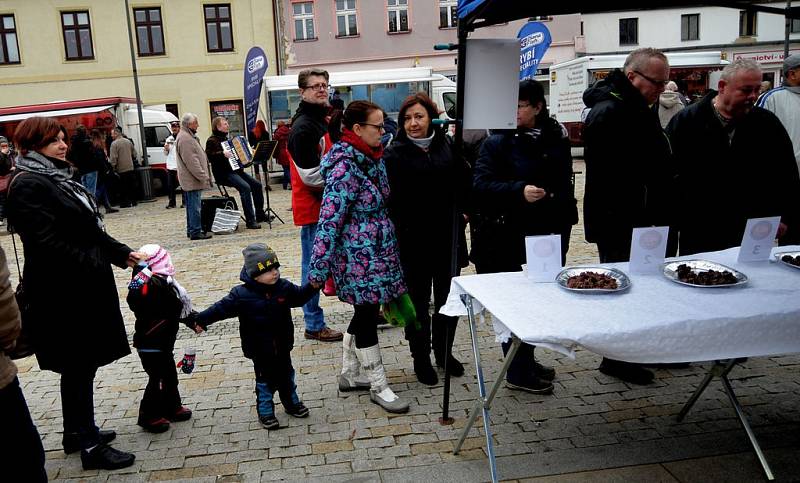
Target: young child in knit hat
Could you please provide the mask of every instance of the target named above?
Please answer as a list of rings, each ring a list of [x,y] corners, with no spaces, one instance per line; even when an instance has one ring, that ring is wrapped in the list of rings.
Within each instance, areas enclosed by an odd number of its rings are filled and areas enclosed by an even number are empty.
[[[192,312],[191,300],[185,289],[174,279],[175,270],[168,252],[159,245],[148,244],[138,250],[147,257],[134,268],[126,301],[136,317],[133,342],[149,380],[140,404],[138,424],[148,432],[159,433],[169,430],[170,422],[187,421],[193,412],[182,404],[178,388],[178,378],[173,352],[180,321],[201,333],[189,316]]]
[[[243,250],[244,264],[240,274],[241,285],[233,287],[229,294],[212,306],[193,317],[199,327],[204,329],[213,322],[237,316],[239,320],[241,343],[244,356],[253,361],[256,382],[255,387],[257,409],[259,420],[265,429],[276,429],[281,426],[275,415],[273,397],[277,391],[287,414],[300,418],[308,417],[309,411],[298,396],[294,370],[290,355],[294,341],[294,329],[291,316],[291,308],[304,306],[321,288],[307,283],[300,287],[280,277],[280,265],[276,253],[265,244],[256,243],[248,246]]]

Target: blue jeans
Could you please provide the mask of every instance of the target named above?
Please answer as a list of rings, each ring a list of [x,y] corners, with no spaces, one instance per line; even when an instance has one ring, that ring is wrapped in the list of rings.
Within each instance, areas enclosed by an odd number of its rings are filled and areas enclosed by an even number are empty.
[[[308,283],[308,274],[313,245],[317,229],[317,223],[312,224],[301,226],[301,236],[302,264],[301,273],[302,279],[301,284]],[[312,332],[316,332],[325,328],[324,314],[322,309],[319,305],[319,291],[303,307],[306,331]]]
[[[184,191],[185,195],[187,226],[187,235],[190,237],[202,234],[201,213],[201,200],[202,190],[192,190],[188,191]]]
[[[98,176],[98,171],[94,171],[81,176],[81,183],[92,195],[96,195],[97,182]]]
[[[288,185],[289,187],[291,182],[290,173],[290,168],[287,164],[287,166],[282,166],[283,170],[282,185],[284,189],[286,189]]]
[[[247,225],[257,222],[260,217],[255,216],[258,214],[263,214],[264,208],[264,199],[263,188],[261,184],[251,176],[243,171],[236,171],[228,174],[224,180],[218,181],[221,185],[233,187],[239,192]]]

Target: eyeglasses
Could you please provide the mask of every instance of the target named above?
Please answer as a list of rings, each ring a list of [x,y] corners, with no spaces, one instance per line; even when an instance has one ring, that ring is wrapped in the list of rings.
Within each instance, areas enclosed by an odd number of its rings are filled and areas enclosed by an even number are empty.
[[[318,83],[320,84],[315,84],[310,86],[306,86],[305,89],[310,89],[314,91],[324,91],[328,89],[328,84],[322,83]]]
[[[374,127],[379,130],[385,130],[385,124],[379,124],[361,123],[357,123],[361,125]]]
[[[657,80],[650,77],[637,70],[633,70],[634,73],[642,77],[651,83],[657,86],[662,86],[662,87],[666,86],[669,82],[669,79],[665,80]]]
[[[523,109],[529,107],[531,107],[531,104],[529,103],[519,103],[517,107],[519,109]]]

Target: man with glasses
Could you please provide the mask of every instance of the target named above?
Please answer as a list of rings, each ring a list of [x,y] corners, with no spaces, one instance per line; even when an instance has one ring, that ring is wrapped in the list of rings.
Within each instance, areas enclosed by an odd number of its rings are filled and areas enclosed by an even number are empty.
[[[677,221],[680,232],[680,255],[720,250],[737,246],[741,243],[747,218],[782,216],[777,236],[782,244],[796,243],[800,229],[798,213],[800,209],[800,181],[791,139],[778,118],[773,113],[754,105],[759,94],[762,72],[758,63],[747,59],[737,59],[723,69],[717,91],[712,91],[699,101],[676,115],[667,127],[675,156],[677,187],[674,197],[678,213]]]
[[[288,149],[292,157],[290,168],[292,191],[292,204],[294,224],[301,227],[302,273],[302,282],[307,281],[313,243],[316,234],[324,181],[319,171],[321,158],[330,148],[330,139],[327,135],[328,127],[328,91],[329,75],[327,71],[320,69],[305,69],[298,74],[298,85],[301,97],[301,102],[292,120],[292,128],[288,140]],[[303,308],[305,324],[305,338],[330,342],[343,340],[343,334],[326,326],[323,311],[319,304],[318,292]]]
[[[616,69],[607,77],[585,91],[582,99],[590,110],[586,118],[584,130],[586,177],[584,204],[584,220],[586,240],[597,244],[601,264],[628,261],[633,228],[656,225],[668,225],[667,206],[671,176],[669,172],[670,145],[653,107],[669,80],[670,69],[666,56],[656,49],[644,48],[632,51],[626,59],[622,70]],[[604,358],[600,368],[601,372],[634,384],[648,384],[653,380],[653,373],[638,365]]]

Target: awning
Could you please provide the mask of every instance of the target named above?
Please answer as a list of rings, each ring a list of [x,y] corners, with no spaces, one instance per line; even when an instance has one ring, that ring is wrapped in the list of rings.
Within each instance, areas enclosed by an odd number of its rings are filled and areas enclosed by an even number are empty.
[[[97,106],[80,108],[34,112],[14,114],[0,116],[0,122],[17,121],[37,116],[44,117],[55,117],[99,112],[115,107],[112,105],[106,105],[102,106]]]

